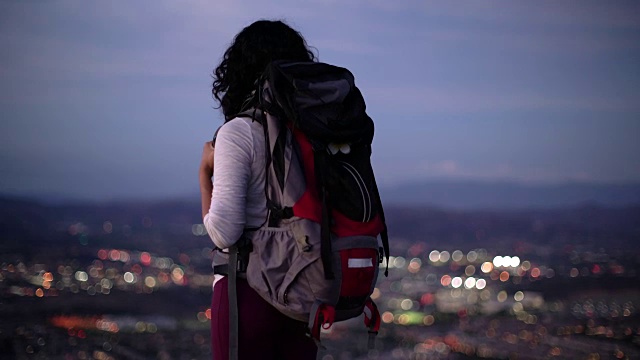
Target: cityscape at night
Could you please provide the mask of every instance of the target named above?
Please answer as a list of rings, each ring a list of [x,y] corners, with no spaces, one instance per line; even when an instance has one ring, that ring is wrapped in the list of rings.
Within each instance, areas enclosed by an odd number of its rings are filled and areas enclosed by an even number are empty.
[[[547,359],[632,359],[640,357],[640,290],[639,286],[640,254],[633,245],[639,234],[640,207],[610,209],[588,206],[570,209],[510,212],[448,211],[429,208],[397,207],[388,212],[392,249],[388,277],[380,276],[372,297],[380,308],[383,324],[373,349],[367,348],[367,333],[361,317],[337,324],[322,333],[322,346],[317,359]],[[7,198],[1,202],[3,240],[0,255],[0,353],[9,359],[205,359],[211,356],[209,335],[212,274],[210,264],[213,248],[202,224],[197,221],[197,204],[176,203],[92,205],[48,205]]]

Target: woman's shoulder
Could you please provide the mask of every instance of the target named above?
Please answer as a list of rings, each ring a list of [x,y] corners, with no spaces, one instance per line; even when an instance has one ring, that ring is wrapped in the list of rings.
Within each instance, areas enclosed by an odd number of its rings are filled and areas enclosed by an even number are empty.
[[[249,124],[244,117],[236,117],[227,121],[221,126],[220,131],[231,133],[236,132],[247,132],[250,128]]]
[[[236,117],[223,124],[218,132],[217,137],[218,141],[222,140],[226,142],[232,142],[239,146],[242,144],[246,144],[245,146],[254,147],[258,145],[262,146],[263,130],[261,125],[256,121],[247,117]]]
[[[248,134],[252,132],[256,129],[263,129],[259,122],[249,117],[236,117],[223,124],[220,130],[229,133],[243,133]]]

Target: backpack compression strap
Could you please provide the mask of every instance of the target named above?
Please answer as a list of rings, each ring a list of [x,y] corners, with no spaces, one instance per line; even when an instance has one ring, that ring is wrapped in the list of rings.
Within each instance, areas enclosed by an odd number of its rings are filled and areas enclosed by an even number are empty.
[[[228,290],[229,310],[229,360],[238,360],[238,336],[239,332],[238,329],[239,323],[237,293],[237,280],[238,248],[237,244],[230,247],[229,256]]]
[[[380,235],[382,241],[383,249],[386,260],[386,266],[384,274],[388,278],[389,258],[390,254],[388,234],[387,226],[383,208],[377,184],[374,176],[372,177],[373,181],[374,192],[379,208],[380,213],[380,217],[382,221],[384,227]]]
[[[368,348],[372,350],[375,346],[375,337],[377,336],[381,323],[381,317],[379,312],[377,306],[369,296],[366,302],[363,310],[364,314],[364,320],[365,326],[369,327],[369,333]]]
[[[325,185],[324,169],[326,168],[326,154],[321,151],[314,151],[314,170],[317,181],[317,193],[320,198],[321,204],[321,256],[325,278],[325,279],[330,280],[335,278],[332,267],[332,255],[331,232],[331,212],[330,195]]]

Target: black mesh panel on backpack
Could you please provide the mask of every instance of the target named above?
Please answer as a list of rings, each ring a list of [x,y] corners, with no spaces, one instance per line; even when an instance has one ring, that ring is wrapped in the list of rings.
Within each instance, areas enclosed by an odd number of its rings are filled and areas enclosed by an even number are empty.
[[[349,154],[339,153],[329,157],[328,161],[334,163],[326,167],[326,185],[331,195],[332,203],[332,207],[354,221],[365,222],[371,221],[378,214],[378,205],[375,196],[373,177],[373,173],[369,162],[370,152],[370,148],[362,144],[351,144]]]

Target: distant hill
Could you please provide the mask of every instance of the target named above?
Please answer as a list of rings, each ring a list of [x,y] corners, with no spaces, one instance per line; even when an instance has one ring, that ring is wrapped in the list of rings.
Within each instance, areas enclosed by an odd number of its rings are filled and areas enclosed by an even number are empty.
[[[404,246],[420,240],[434,246],[459,246],[470,248],[490,243],[496,248],[512,248],[517,241],[531,242],[541,246],[553,243],[553,248],[560,249],[563,245],[576,243],[629,249],[636,242],[640,233],[640,205],[621,207],[606,207],[590,205],[566,208],[515,210],[463,210],[443,209],[421,205],[389,205],[384,207],[388,225],[397,251],[403,251]],[[207,235],[199,236],[193,233],[193,225],[201,222],[199,204],[195,201],[170,201],[101,203],[46,204],[34,201],[0,196],[0,254],[27,252],[25,247],[32,248],[53,246],[58,251],[67,251],[68,247],[57,247],[55,243],[78,248],[83,233],[92,247],[99,246],[163,250],[162,249],[211,246]],[[111,223],[109,233],[105,232],[105,222]]]
[[[620,184],[605,184],[570,182],[555,184],[527,184],[505,181],[487,181],[471,180],[467,181],[453,180],[427,180],[400,184],[396,186],[381,186],[380,191],[384,205],[414,205],[456,210],[493,210],[548,209],[587,206],[618,207],[640,205],[640,183]],[[104,199],[94,198],[88,199],[79,197],[49,194],[22,194],[0,193],[0,198],[11,199],[34,200],[50,205],[75,205],[80,207],[87,206],[121,205],[134,203],[138,206],[155,208],[160,204],[178,204],[196,208],[199,214],[200,193],[185,194],[180,196],[174,194],[163,198],[112,198]]]
[[[538,184],[534,185],[520,184],[513,182],[446,181],[442,180],[410,183],[394,187],[385,187],[380,190],[384,203],[403,205],[426,205],[444,208],[459,209],[513,209],[536,208],[561,208],[588,205],[611,206],[616,207],[640,204],[640,184],[595,184],[574,182],[570,183],[543,185]]]

